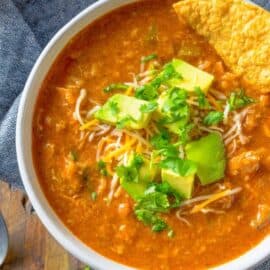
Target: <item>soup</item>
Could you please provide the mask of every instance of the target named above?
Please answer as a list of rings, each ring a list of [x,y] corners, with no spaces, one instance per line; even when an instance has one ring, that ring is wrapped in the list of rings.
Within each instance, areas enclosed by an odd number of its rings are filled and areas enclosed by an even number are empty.
[[[44,81],[37,101],[33,123],[33,156],[37,174],[45,195],[58,216],[73,233],[86,244],[103,255],[126,265],[141,269],[203,269],[224,263],[239,256],[260,242],[269,232],[270,203],[269,158],[270,141],[269,96],[250,89],[248,85],[227,69],[221,59],[208,43],[178,19],[172,6],[175,1],[168,0],[143,1],[118,9],[96,21],[73,38],[58,57]]]

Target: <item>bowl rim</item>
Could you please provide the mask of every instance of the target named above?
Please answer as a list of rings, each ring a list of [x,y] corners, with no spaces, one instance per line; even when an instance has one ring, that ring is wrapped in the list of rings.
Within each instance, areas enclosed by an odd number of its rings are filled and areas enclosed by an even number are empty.
[[[90,247],[86,245],[71,232],[63,223],[52,208],[46,198],[41,188],[34,168],[32,156],[32,125],[33,113],[36,103],[37,96],[42,83],[52,65],[59,54],[65,47],[69,41],[88,25],[92,23],[97,19],[119,7],[139,0],[99,0],[82,11],[58,31],[43,50],[35,63],[27,80],[22,94],[17,115],[16,130],[16,148],[19,170],[23,184],[31,202],[40,220],[53,237],[69,252],[74,256],[83,262],[97,269],[104,270],[108,269],[113,270],[130,270],[134,269],[110,259],[100,254]],[[221,265],[211,268],[216,270],[243,269],[249,269],[262,262],[270,256],[270,236],[268,236],[257,245],[240,256]],[[41,70],[47,61],[51,62],[46,72]],[[79,26],[81,22],[84,26]]]

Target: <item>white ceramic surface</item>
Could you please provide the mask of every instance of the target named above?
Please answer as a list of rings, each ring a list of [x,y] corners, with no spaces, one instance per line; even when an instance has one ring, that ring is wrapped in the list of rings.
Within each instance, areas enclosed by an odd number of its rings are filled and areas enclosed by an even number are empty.
[[[48,230],[61,245],[80,260],[87,264],[92,266],[97,270],[127,270],[132,268],[124,266],[104,257],[85,245],[66,228],[50,206],[43,193],[40,186],[34,169],[31,150],[32,138],[32,123],[34,107],[39,90],[46,75],[57,56],[72,37],[89,24],[101,16],[114,9],[128,3],[134,2],[137,0],[101,0],[89,7],[82,12],[58,32],[45,48],[34,66],[28,79],[23,92],[18,113],[16,133],[16,142],[17,156],[21,177],[27,193],[38,215],[42,222]],[[249,269],[266,258],[270,253],[270,237],[268,237],[256,247],[237,259],[221,266],[215,268],[215,270],[234,270]]]

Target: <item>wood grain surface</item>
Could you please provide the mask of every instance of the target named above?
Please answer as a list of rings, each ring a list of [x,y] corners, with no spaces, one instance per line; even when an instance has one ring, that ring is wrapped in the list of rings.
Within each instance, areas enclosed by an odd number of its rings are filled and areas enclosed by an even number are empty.
[[[0,180],[0,209],[6,221],[9,233],[10,243],[9,253],[6,262],[2,267],[1,270],[39,270],[43,269],[48,270],[79,270],[84,268],[84,265],[69,254],[50,236],[39,220],[36,214],[31,211],[31,206],[26,196],[21,191],[11,190],[9,186]]]

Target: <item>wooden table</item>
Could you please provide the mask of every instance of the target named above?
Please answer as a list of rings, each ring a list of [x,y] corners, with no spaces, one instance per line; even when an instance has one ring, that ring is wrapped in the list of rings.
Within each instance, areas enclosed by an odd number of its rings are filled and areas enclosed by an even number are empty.
[[[25,195],[19,191],[12,191],[6,183],[0,181],[0,209],[6,221],[9,232],[10,242],[10,249],[6,264],[0,269],[7,270],[58,270],[76,270],[83,269],[84,265],[74,258],[59,245],[48,233],[35,214],[31,212],[31,206]]]

